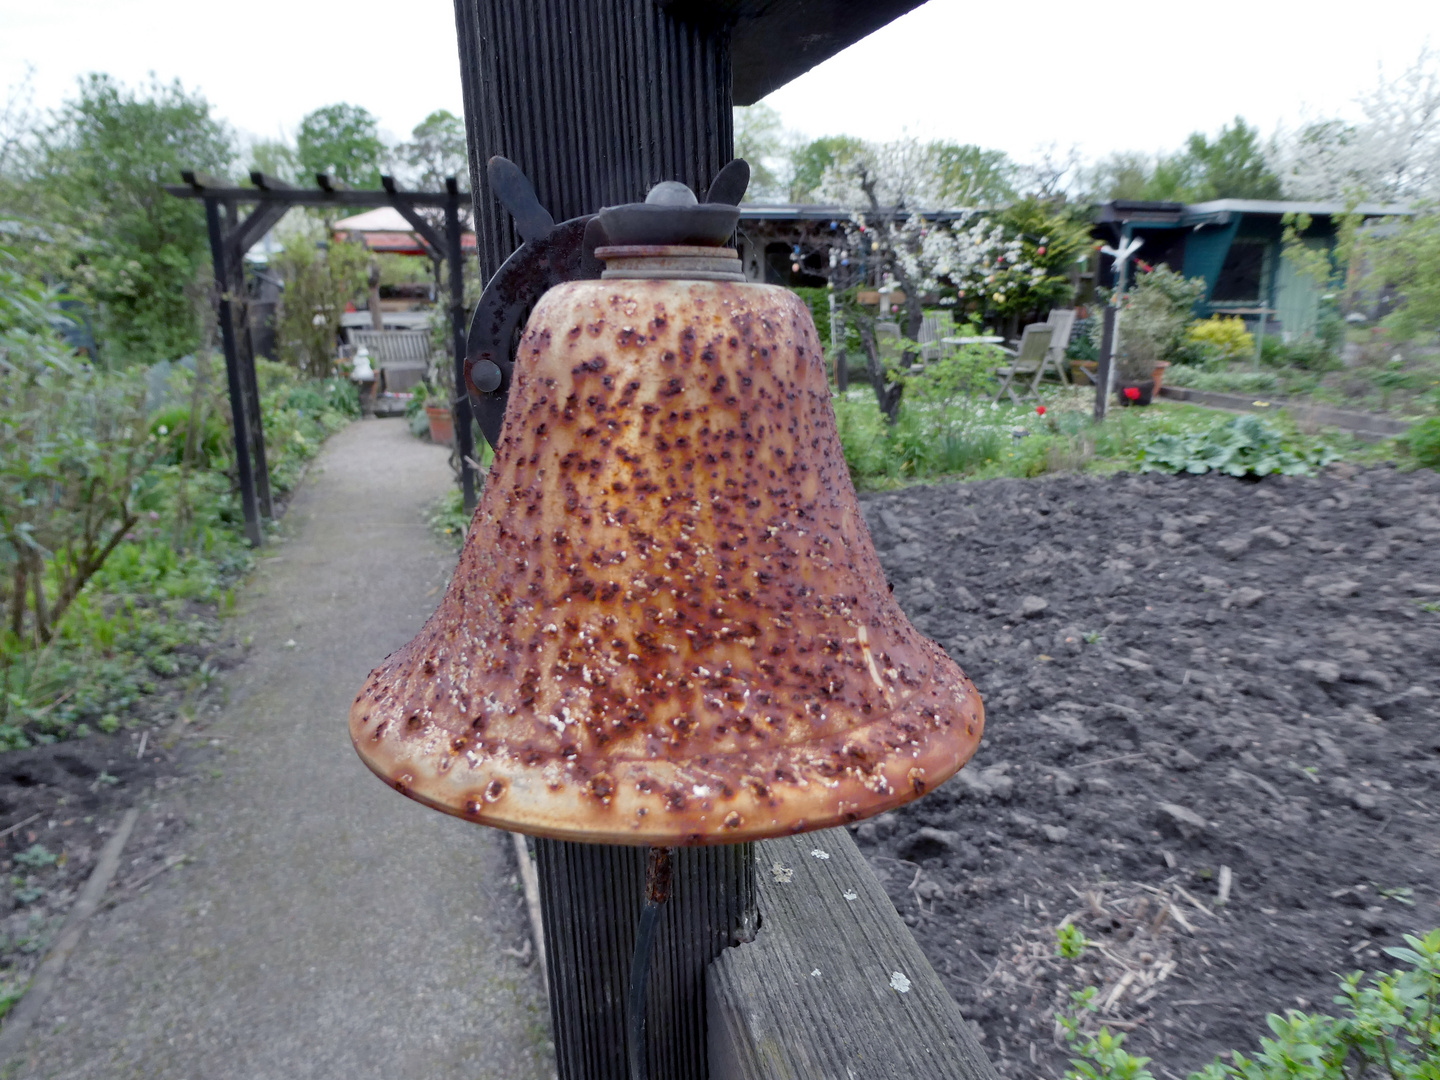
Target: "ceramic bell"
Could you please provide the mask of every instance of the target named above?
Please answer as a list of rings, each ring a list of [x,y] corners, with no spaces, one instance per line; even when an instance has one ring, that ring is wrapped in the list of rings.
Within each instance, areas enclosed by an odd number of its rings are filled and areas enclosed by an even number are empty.
[[[448,592],[418,636],[373,671],[350,711],[351,738],[365,764],[397,790],[435,808],[486,824],[559,839],[662,846],[730,843],[834,826],[886,811],[940,785],[968,760],[981,738],[984,711],[974,686],[938,646],[915,630],[893,599],[862,518],[838,437],[820,342],[804,301],[784,288],[745,282],[733,247],[738,201],[701,203],[680,184],[663,184],[644,203],[601,211],[603,278],[562,283],[543,294],[529,316],[501,388],[507,396],[493,464]]]

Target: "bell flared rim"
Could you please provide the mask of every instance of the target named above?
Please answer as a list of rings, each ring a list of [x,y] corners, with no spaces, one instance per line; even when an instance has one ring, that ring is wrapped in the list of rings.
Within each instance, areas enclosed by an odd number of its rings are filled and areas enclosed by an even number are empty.
[[[374,774],[399,792],[434,809],[485,825],[552,839],[624,845],[697,846],[747,842],[850,824],[905,804],[946,782],[973,756],[983,732],[984,710],[977,690],[938,647],[929,642],[937,670],[926,692],[915,695],[892,712],[847,729],[842,738],[680,762],[658,758],[613,758],[582,778],[549,766],[527,766],[519,753],[477,755],[443,734],[412,742],[386,741],[363,694],[351,709],[350,728],[355,751]],[[404,649],[392,659],[404,665]]]

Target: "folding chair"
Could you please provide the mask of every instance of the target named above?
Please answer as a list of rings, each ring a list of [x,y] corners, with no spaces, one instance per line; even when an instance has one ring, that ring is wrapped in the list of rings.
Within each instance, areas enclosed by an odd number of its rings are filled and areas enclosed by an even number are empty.
[[[1046,357],[1046,367],[1054,370],[1062,384],[1070,385],[1071,381],[1068,374],[1065,356],[1073,330],[1076,314],[1075,309],[1052,309],[1047,318],[1047,323],[1055,328],[1049,351]]]
[[[949,312],[929,312],[924,315],[919,333],[920,355],[922,362],[932,362],[941,359],[947,350],[942,339],[954,334],[953,315]]]
[[[1008,395],[1012,402],[1018,405],[1025,400],[1037,397],[1038,384],[1048,365],[1048,354],[1055,331],[1054,327],[1048,323],[1036,323],[1025,326],[1018,350],[1001,349],[1013,358],[1009,364],[996,369],[994,373],[1001,381],[992,401],[999,401],[1002,396]],[[1021,380],[1023,393],[1017,395],[1014,385],[1017,379]]]

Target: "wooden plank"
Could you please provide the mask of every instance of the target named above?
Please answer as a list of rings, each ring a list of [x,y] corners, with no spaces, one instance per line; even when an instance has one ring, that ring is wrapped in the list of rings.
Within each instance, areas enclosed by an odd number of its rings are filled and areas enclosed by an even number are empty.
[[[709,968],[707,982],[710,1080],[928,1080],[998,1080],[973,1031],[926,960],[848,832],[844,828],[757,843],[756,856],[761,925],[754,941],[725,951]]]

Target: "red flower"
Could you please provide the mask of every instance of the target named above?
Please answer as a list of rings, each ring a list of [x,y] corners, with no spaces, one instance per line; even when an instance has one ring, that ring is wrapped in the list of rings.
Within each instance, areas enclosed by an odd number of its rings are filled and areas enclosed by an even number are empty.
[[[1138,400],[1141,396],[1141,392],[1139,388],[1134,386],[1128,386],[1123,389],[1123,393],[1126,398],[1132,401]]]
[[[1046,247],[1042,245],[1037,248],[1037,256],[1044,256],[1046,253]]]
[[[1047,412],[1045,405],[1038,405],[1035,410],[1037,415],[1042,416]]]

